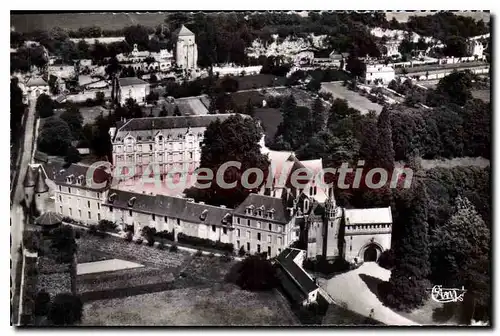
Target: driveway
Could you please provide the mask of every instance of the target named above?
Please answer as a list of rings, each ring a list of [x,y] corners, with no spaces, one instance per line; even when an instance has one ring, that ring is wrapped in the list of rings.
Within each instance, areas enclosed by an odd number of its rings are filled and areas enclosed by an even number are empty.
[[[355,270],[336,276],[329,280],[320,278],[318,280],[321,287],[338,303],[343,303],[347,304],[347,309],[368,317],[372,308],[374,312],[373,318],[387,325],[419,325],[398,314],[392,310],[384,306],[373,292],[376,291],[376,285],[380,282],[389,280],[390,275],[390,271],[380,267],[374,262],[365,262],[362,266]]]

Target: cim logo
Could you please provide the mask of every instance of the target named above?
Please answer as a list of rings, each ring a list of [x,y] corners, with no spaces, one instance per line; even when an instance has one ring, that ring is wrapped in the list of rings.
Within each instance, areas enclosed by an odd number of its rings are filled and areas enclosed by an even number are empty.
[[[431,290],[431,296],[433,300],[440,303],[461,302],[463,301],[466,291],[462,285],[462,289],[452,288],[444,288],[440,285],[435,285]]]

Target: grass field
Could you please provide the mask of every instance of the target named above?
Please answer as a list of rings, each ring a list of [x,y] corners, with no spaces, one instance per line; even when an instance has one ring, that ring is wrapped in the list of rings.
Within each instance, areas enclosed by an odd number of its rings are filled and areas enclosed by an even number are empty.
[[[295,323],[294,319],[287,314],[283,313],[286,308],[282,300],[278,300],[274,292],[265,292],[257,293],[240,290],[237,286],[226,284],[217,284],[209,288],[188,288],[167,291],[151,294],[139,295],[122,299],[96,301],[85,305],[82,324],[88,326],[123,326],[127,325],[142,326],[203,326],[215,325],[223,326],[257,325],[268,326],[291,325]]]
[[[473,90],[472,92],[472,96],[475,98],[480,99],[484,101],[489,103],[491,100],[491,94],[490,90]]]
[[[378,113],[380,113],[382,109],[381,105],[371,102],[367,97],[362,96],[356,92],[349,90],[340,83],[322,83],[322,90],[329,92],[336,98],[344,99],[348,101],[349,106],[358,110],[363,114],[367,114],[370,110],[374,110]]]
[[[286,77],[280,77],[269,74],[260,74],[256,75],[233,77],[238,80],[239,85],[237,90],[244,90],[261,88],[266,87],[280,86],[284,86],[286,82]]]
[[[281,110],[274,108],[255,108],[255,117],[261,121],[264,127],[265,134],[267,139],[274,139],[274,136],[277,130],[278,125],[282,122]]]

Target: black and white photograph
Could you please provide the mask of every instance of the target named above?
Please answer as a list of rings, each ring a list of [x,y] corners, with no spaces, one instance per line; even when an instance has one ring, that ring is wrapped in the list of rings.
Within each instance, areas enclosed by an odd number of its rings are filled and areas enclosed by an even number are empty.
[[[332,327],[493,327],[492,240],[492,38],[490,11],[291,10],[117,11],[10,11],[10,319],[12,327]]]

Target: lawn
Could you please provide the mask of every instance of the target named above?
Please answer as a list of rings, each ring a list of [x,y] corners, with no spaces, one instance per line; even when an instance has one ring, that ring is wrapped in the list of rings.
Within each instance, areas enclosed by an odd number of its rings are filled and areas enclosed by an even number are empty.
[[[237,90],[244,90],[262,88],[267,87],[280,86],[284,86],[286,82],[286,77],[280,77],[269,74],[259,74],[257,75],[240,76],[236,77],[237,76],[231,77],[237,79],[239,85]]]
[[[459,323],[457,319],[457,313],[460,307],[460,303],[447,303],[445,304],[436,302],[431,299],[428,299],[423,306],[410,312],[411,313],[397,311],[399,314],[411,320],[424,325],[458,325]]]
[[[265,134],[267,140],[272,140],[277,130],[278,125],[281,123],[282,119],[281,111],[276,108],[255,108],[255,117],[261,121],[264,128]]]
[[[238,326],[246,325],[263,326],[269,326],[292,325],[296,323],[294,318],[283,312],[288,312],[285,301],[278,299],[276,292],[262,292],[258,293],[240,290],[237,286],[229,284],[217,284],[208,288],[187,288],[129,297],[121,299],[101,300],[85,304],[82,324],[88,326],[123,326],[127,325],[146,326]]]
[[[371,102],[367,97],[362,96],[356,92],[349,90],[340,83],[322,83],[322,90],[332,93],[334,99],[338,98],[347,100],[350,107],[354,108],[358,110],[363,114],[367,114],[370,110],[374,110],[378,113],[380,113],[382,109],[381,105]]]
[[[491,98],[490,99],[491,93],[489,89],[485,90],[472,90],[472,96],[475,98],[480,99],[488,103],[490,102]]]

